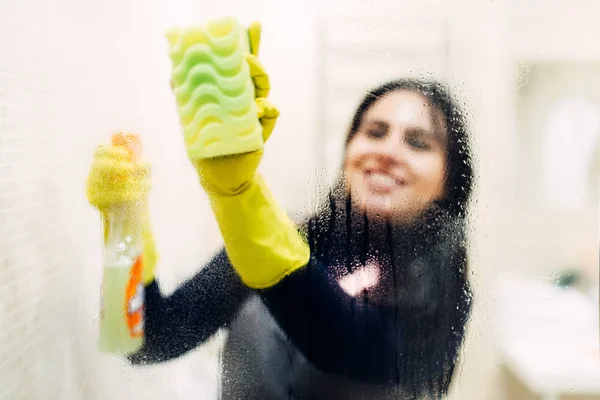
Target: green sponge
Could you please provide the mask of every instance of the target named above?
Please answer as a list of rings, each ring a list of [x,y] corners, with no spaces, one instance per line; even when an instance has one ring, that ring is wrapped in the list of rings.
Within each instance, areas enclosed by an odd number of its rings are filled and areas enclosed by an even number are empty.
[[[188,157],[193,160],[250,152],[261,149],[263,145],[262,128],[257,116],[254,87],[244,53],[249,53],[249,43],[246,29],[234,18],[229,17],[210,21],[203,25],[173,29],[165,33],[170,44],[169,53],[172,64],[172,85],[183,130]]]

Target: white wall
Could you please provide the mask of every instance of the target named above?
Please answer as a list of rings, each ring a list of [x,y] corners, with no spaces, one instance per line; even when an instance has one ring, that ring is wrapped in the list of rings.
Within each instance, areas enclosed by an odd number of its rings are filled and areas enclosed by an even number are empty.
[[[213,397],[217,379],[215,346],[168,365],[133,371],[122,360],[104,356],[96,352],[98,306],[101,271],[100,225],[97,213],[87,204],[83,190],[94,146],[108,140],[114,130],[134,130],[143,136],[146,157],[153,163],[152,216],[161,257],[159,276],[167,292],[195,271],[221,244],[204,195],[185,156],[169,83],[169,64],[164,29],[181,15],[180,11],[191,13],[201,20],[212,11],[203,3],[178,3],[137,1],[77,2],[57,1],[4,2],[0,7],[0,221],[0,277],[4,285],[0,293],[1,346],[0,395],[2,399],[76,398],[95,399],[152,399]],[[276,173],[291,161],[295,165],[310,165],[312,75],[310,25],[294,18],[305,8],[289,9],[278,3],[258,17],[265,22],[262,60],[272,73],[272,98],[283,110],[276,135],[272,138],[262,168],[277,195],[288,208],[300,207],[298,191],[305,177],[302,168],[289,168],[285,176]],[[250,2],[220,2],[234,14]],[[276,32],[289,28],[294,30],[283,36]]]

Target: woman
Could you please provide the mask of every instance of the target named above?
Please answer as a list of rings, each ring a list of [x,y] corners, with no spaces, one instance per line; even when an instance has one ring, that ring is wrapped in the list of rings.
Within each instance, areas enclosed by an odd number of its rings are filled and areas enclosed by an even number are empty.
[[[243,282],[224,249],[170,296],[163,296],[153,276],[146,284],[146,341],[143,349],[128,358],[134,364],[158,363],[176,358],[204,343],[220,328],[227,328],[228,335],[223,354],[222,399],[270,399],[305,398],[328,399],[418,399],[441,398],[449,389],[469,314],[471,294],[467,280],[465,219],[473,179],[466,128],[460,110],[439,83],[406,79],[387,83],[369,92],[356,111],[346,140],[344,162],[337,181],[315,214],[298,226],[310,249],[310,261],[270,286],[253,289]]]

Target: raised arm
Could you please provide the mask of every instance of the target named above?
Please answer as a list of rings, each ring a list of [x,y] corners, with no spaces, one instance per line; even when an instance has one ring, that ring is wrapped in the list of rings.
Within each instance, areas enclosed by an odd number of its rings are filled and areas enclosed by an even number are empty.
[[[264,147],[274,128],[279,112],[267,99],[270,87],[268,75],[257,58],[261,32],[261,23],[252,23],[247,30],[230,17],[210,22],[199,30],[210,38],[215,27],[219,27],[222,35],[247,37],[250,52],[246,53],[234,47],[230,62],[240,66],[234,78],[223,80],[221,58],[212,56],[214,52],[206,42],[189,47],[188,37],[197,37],[189,31],[174,30],[167,36],[171,45],[170,54],[173,63],[172,88],[179,105],[178,110],[182,124],[186,126],[192,109],[199,113],[204,109],[216,114],[204,119],[234,121],[225,129],[211,129],[212,124],[194,126],[183,131],[187,155],[197,171],[200,182],[207,194],[224,242],[230,262],[244,283],[254,289],[269,287],[294,271],[306,265],[310,255],[309,248],[286,213],[273,197],[269,187],[258,172],[258,167],[263,157]],[[205,70],[210,72],[219,106],[215,107],[213,96],[198,98],[195,102],[189,101],[190,93],[200,92]],[[235,105],[227,94],[235,87],[237,95]],[[204,52],[205,58],[191,57],[197,51]],[[239,117],[240,108],[244,110],[244,119]],[[188,58],[195,61],[182,62]],[[210,141],[203,139],[211,135]],[[215,147],[209,143],[219,143]]]

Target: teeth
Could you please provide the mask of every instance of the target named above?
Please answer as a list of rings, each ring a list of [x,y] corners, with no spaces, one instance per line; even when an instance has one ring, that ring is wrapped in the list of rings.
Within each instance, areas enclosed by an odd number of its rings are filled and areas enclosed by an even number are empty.
[[[369,175],[369,176],[372,182],[376,184],[388,186],[391,186],[396,184],[396,180],[388,175],[379,173],[373,173]]]

